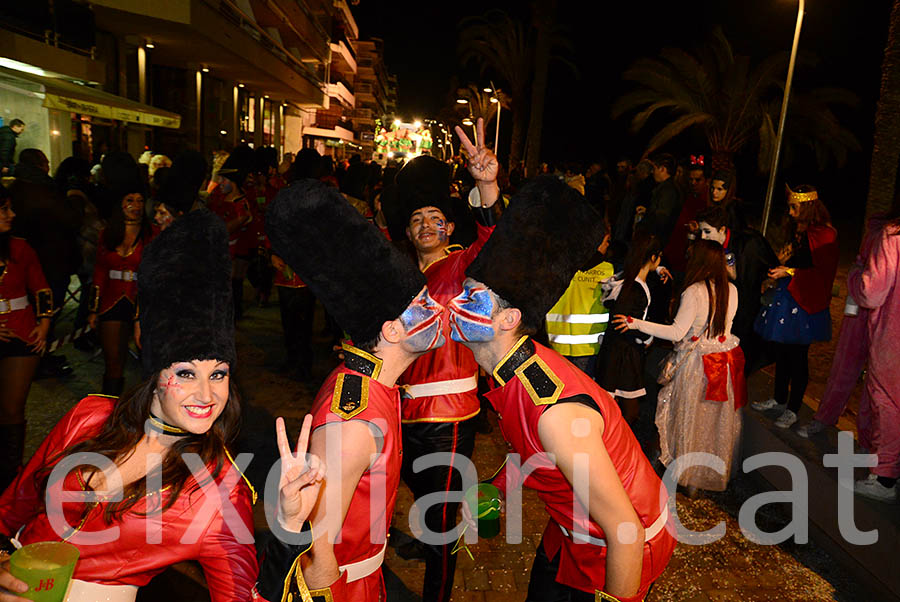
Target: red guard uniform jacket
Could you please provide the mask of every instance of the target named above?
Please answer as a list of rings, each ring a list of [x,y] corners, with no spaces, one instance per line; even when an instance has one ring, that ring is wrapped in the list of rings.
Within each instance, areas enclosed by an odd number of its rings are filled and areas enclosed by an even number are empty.
[[[97,248],[90,310],[100,315],[112,309],[119,300],[125,298],[133,304],[137,304],[137,274],[141,259],[143,250],[149,239],[138,239],[131,252],[126,256],[121,256],[117,250],[109,250],[103,242],[105,233],[101,232]],[[154,227],[153,234],[158,231]]]
[[[413,385],[477,377],[479,368],[471,351],[463,345],[451,339],[449,320],[443,320],[443,327],[446,344],[416,359],[398,380],[403,385]],[[476,257],[494,229],[477,223],[477,239],[467,250],[457,245],[448,248],[446,256],[427,266],[424,270],[430,295],[440,304],[446,306],[449,301],[461,293],[466,269]],[[404,423],[427,422],[459,422],[478,415],[480,407],[476,384],[468,392],[412,398],[404,398],[402,405],[402,419]]]
[[[538,421],[544,410],[560,400],[582,395],[590,397],[598,407],[604,419],[603,444],[645,530],[661,519],[660,494],[662,483],[650,465],[612,397],[560,355],[524,336],[494,370],[495,388],[485,395],[498,413],[499,424],[505,438],[520,457],[522,467],[536,454],[546,453],[538,437]],[[542,539],[549,559],[561,553],[556,582],[590,593],[604,590],[607,548],[593,543],[576,543],[570,535],[566,536],[559,527],[599,539],[608,538],[584,509],[577,521],[573,509],[574,489],[561,471],[545,462],[525,478],[524,485],[536,490],[550,517]],[[645,544],[641,578],[640,595],[644,594],[665,568],[675,546],[674,529],[670,524]],[[502,477],[493,482],[502,489],[508,481]]]
[[[266,178],[264,186],[248,187],[245,192],[251,220],[248,224],[242,227],[239,231],[236,253],[238,256],[256,253],[258,248],[268,248],[265,232],[265,211],[278,192],[286,184],[280,176]]]
[[[10,258],[0,276],[0,300],[5,301],[0,309],[0,326],[11,330],[14,336],[27,343],[32,343],[30,336],[36,325],[36,318],[52,317],[53,311],[52,295],[35,252],[23,238],[10,237]],[[33,296],[38,307],[29,306],[15,310],[8,307],[8,302],[24,297],[29,294]]]
[[[221,189],[221,186],[217,186],[209,195],[207,205],[208,209],[217,215],[227,224],[240,217],[246,217],[250,215],[250,211],[248,201],[248,196],[243,197],[233,201],[225,201],[225,196]],[[235,232],[229,232],[229,249],[231,257],[234,258],[238,252],[242,229],[238,228]],[[245,194],[255,195],[255,191],[248,188],[249,193],[245,192]]]
[[[113,526],[119,529],[118,537],[109,543],[94,545],[80,545],[70,537],[69,541],[79,547],[80,556],[73,578],[102,584],[143,586],[167,567],[186,560],[197,560],[202,565],[213,602],[243,602],[249,600],[259,571],[253,542],[252,491],[234,465],[226,463],[216,481],[223,499],[220,505],[206,500],[220,500],[214,492],[209,496],[193,486],[193,480],[185,486],[175,504],[162,514],[160,531],[148,525],[148,518],[138,514],[156,506],[160,493],[153,492],[140,501],[120,519],[108,525],[103,518],[104,503],[90,507],[82,501],[62,503],[64,519],[81,533],[100,531]],[[22,529],[18,536],[22,544],[44,541],[61,541],[61,537],[52,527],[35,480],[35,473],[49,464],[57,453],[74,444],[96,435],[112,411],[116,399],[102,396],[89,396],[77,404],[52,430],[19,476],[0,498],[0,530],[11,537]],[[84,491],[80,470],[75,469],[68,474],[62,487],[66,491]],[[249,534],[250,542],[240,543],[230,527],[242,528]],[[158,543],[147,544],[148,532],[157,534]]]
[[[334,422],[340,423],[349,420],[361,420],[370,423],[381,433],[382,442],[378,457],[360,479],[340,531],[340,543],[334,543],[334,553],[340,566],[359,562],[380,554],[386,541],[398,489],[401,465],[400,401],[398,387],[387,387],[375,380],[381,368],[381,359],[345,344],[344,348],[345,360],[329,376],[321,387],[312,407],[313,429]],[[340,587],[340,594],[331,586],[335,601],[374,602],[385,600],[386,591],[380,566],[374,573]]]

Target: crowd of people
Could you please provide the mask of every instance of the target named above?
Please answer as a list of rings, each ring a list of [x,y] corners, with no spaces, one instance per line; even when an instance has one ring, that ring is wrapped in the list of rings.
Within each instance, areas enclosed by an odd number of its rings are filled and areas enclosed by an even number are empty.
[[[574,162],[527,179],[518,168],[507,176],[484,141],[481,119],[477,147],[457,128],[464,156],[445,163],[428,155],[384,167],[356,156],[340,165],[310,148],[279,161],[275,148],[240,146],[211,159],[189,150],[174,157],[107,152],[97,167],[73,156],[50,177],[48,160],[35,148],[20,151],[10,186],[0,189],[0,384],[0,533],[20,544],[60,539],[83,545],[73,600],[133,600],[139,587],[170,565],[190,558],[202,563],[213,600],[286,599],[383,600],[385,589],[381,568],[400,480],[426,505],[407,553],[425,560],[423,599],[446,601],[453,591],[461,474],[456,458],[471,458],[488,407],[520,462],[507,462],[489,479],[503,494],[522,485],[536,490],[550,517],[533,564],[528,600],[642,600],[673,554],[675,540],[659,474],[672,467],[688,495],[725,490],[738,461],[747,374],[775,362],[773,398],[749,404],[757,411],[778,409],[777,427],[793,426],[809,380],[808,345],[831,338],[830,302],[838,261],[836,230],[815,187],[787,188],[789,215],[777,254],[751,223],[732,168],[708,170],[701,155],[682,162],[663,152],[633,165],[621,159],[612,176],[597,162],[583,174]],[[231,374],[238,364],[233,325],[243,316],[246,279],[263,305],[276,291],[284,333],[285,373],[300,382],[312,381],[314,309],[320,302],[341,360],[320,387],[293,451],[280,418],[275,431],[281,463],[275,533],[258,560],[253,541],[252,505],[258,494],[228,450],[237,433],[240,402]],[[880,459],[871,476],[855,485],[858,494],[895,500],[898,471],[896,382],[889,355],[870,351],[892,349],[900,202],[897,210],[872,222],[849,282],[855,313],[842,325],[839,346],[852,359],[835,371],[817,415],[797,433],[810,437],[838,419],[856,378],[869,360],[859,437]],[[87,396],[65,415],[24,468],[25,403],[73,275],[79,279],[78,346],[101,348],[105,364],[101,395]],[[72,530],[55,532],[52,507],[64,490],[94,492],[95,501],[70,504],[63,514]],[[238,517],[192,504],[190,496],[209,487],[225,492]],[[143,381],[124,382],[131,340],[139,347]],[[90,535],[113,523],[123,533],[115,545],[86,545]],[[58,473],[63,458],[81,453],[100,454],[109,466],[77,462]],[[682,464],[680,459],[697,451],[718,458],[720,466]],[[140,555],[153,528],[167,554]],[[0,567],[0,588],[22,592],[22,584]],[[179,543],[199,520],[203,536],[190,544]],[[650,365],[653,349],[667,353],[658,369]],[[420,466],[437,452],[451,461]],[[475,525],[469,506],[461,504],[464,523]]]

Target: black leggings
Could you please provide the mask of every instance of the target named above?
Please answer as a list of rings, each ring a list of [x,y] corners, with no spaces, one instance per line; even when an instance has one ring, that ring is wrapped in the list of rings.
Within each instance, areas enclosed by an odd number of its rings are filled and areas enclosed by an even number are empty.
[[[775,376],[774,399],[780,404],[787,402],[787,408],[797,413],[802,405],[803,397],[809,381],[809,372],[808,357],[809,345],[774,343],[776,372]]]
[[[415,423],[403,425],[403,455],[402,476],[416,499],[435,492],[458,491],[461,487],[462,479],[459,471],[449,466],[437,466],[415,473],[411,467],[416,458],[435,452],[445,452],[461,454],[468,458],[472,457],[475,441],[475,427],[473,418],[461,422]],[[430,602],[448,602],[452,595],[457,556],[451,553],[456,539],[449,539],[442,545],[425,545],[426,558],[422,600]],[[433,533],[445,533],[456,527],[459,503],[431,504],[420,518]]]

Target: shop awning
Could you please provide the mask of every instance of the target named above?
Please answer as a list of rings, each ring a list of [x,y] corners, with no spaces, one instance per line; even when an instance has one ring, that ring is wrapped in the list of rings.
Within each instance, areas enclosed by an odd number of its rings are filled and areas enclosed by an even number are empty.
[[[180,115],[166,111],[100,90],[81,85],[62,79],[0,68],[0,75],[17,78],[40,84],[44,89],[44,107],[59,110],[157,127],[179,129],[181,120]]]

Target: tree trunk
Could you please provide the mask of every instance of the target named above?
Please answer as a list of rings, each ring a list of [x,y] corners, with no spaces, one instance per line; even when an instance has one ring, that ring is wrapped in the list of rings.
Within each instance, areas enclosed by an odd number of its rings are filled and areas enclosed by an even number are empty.
[[[511,111],[512,127],[508,168],[510,172],[517,166],[522,157],[526,129],[528,116],[527,109],[527,103],[525,97],[525,92],[523,91]]]
[[[898,157],[900,157],[900,0],[894,0],[890,18],[889,33],[882,65],[882,75],[880,95],[875,116],[873,148],[866,214],[867,218],[873,214],[886,211],[891,208],[895,192],[894,185],[898,169]]]
[[[540,153],[545,96],[548,80],[552,30],[555,24],[556,8],[556,0],[535,0],[532,6],[533,16],[533,24],[538,33],[535,48],[535,65],[532,90],[526,150],[525,156],[526,162],[526,173],[527,177],[533,177],[537,174],[540,161]]]

